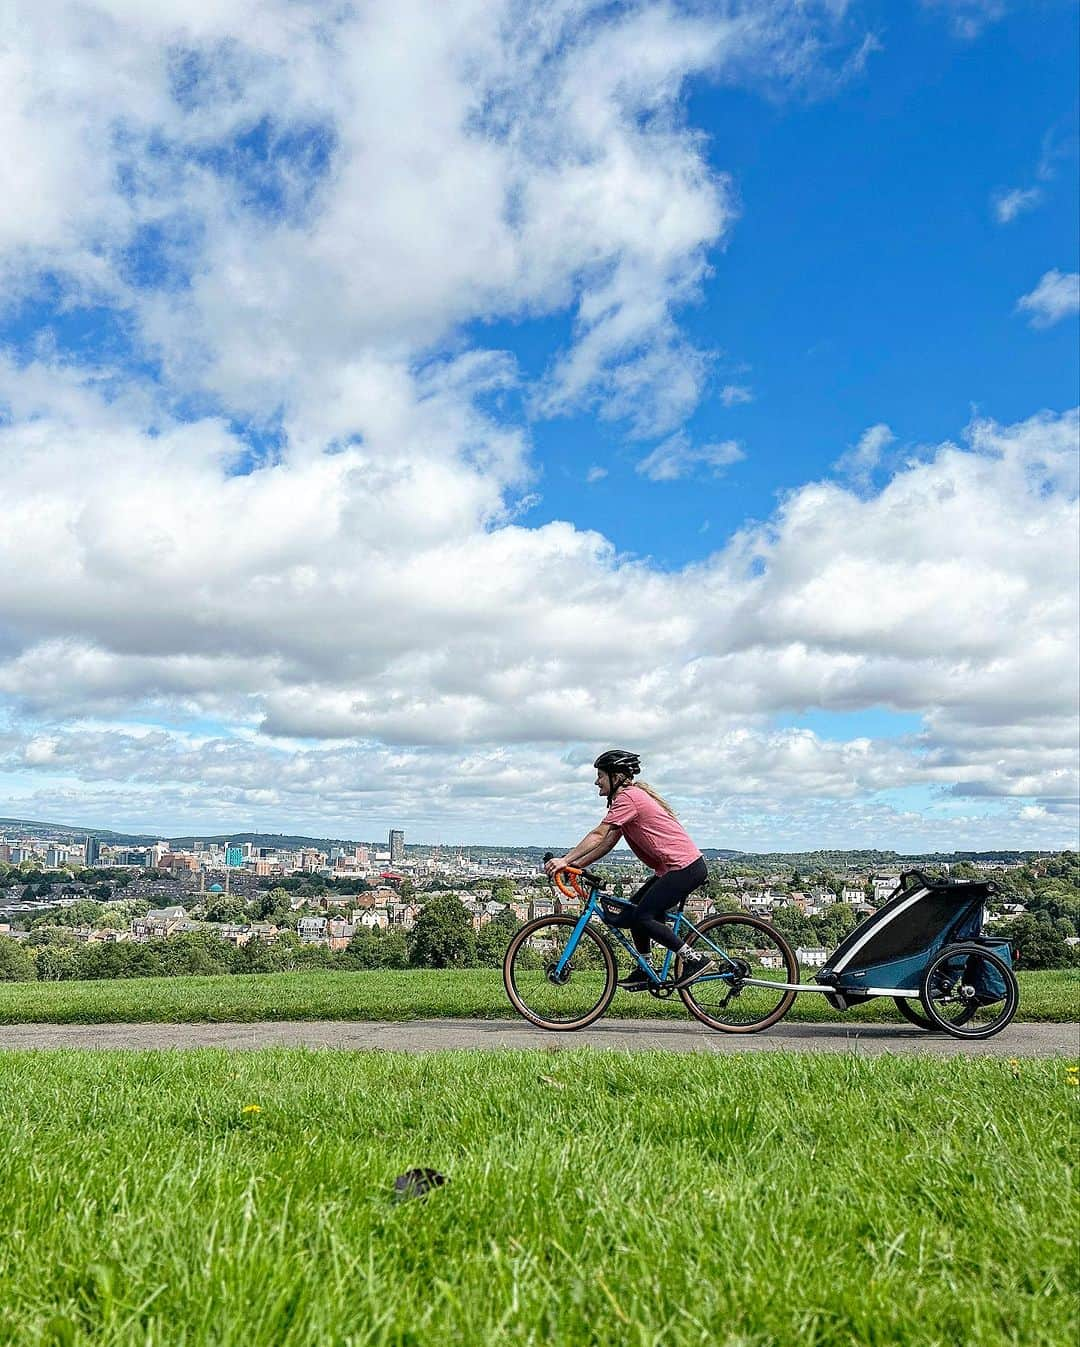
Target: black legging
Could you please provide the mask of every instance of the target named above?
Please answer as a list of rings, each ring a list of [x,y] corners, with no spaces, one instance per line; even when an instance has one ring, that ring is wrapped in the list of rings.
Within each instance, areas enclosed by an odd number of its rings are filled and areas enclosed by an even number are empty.
[[[631,897],[637,907],[633,917],[625,923],[632,933],[635,946],[642,955],[648,956],[652,939],[672,950],[678,950],[683,943],[663,919],[664,914],[679,904],[694,890],[706,883],[708,875],[707,867],[703,858],[699,858],[688,866],[650,879]]]

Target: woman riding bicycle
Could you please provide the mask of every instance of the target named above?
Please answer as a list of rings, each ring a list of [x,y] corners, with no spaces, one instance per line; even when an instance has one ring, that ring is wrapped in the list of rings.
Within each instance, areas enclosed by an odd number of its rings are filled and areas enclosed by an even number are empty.
[[[585,868],[610,851],[622,837],[636,857],[656,873],[630,898],[634,906],[618,924],[629,927],[637,950],[647,961],[653,940],[682,956],[682,972],[675,985],[686,986],[704,972],[713,961],[699,955],[675,936],[663,917],[707,881],[707,868],[700,851],[677,819],[667,802],[643,782],[632,782],[641,771],[638,754],[614,748],[601,754],[593,764],[597,770],[596,787],[607,798],[608,810],[601,822],[565,856],[550,859],[544,866],[549,876],[569,866]],[[644,991],[651,985],[648,975],[639,967],[617,984],[626,991]]]

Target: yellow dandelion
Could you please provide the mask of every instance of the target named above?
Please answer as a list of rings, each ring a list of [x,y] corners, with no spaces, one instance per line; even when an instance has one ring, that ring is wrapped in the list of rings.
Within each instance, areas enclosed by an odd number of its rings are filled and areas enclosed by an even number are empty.
[[[254,1115],[262,1112],[262,1108],[257,1104],[250,1104],[241,1108],[241,1113],[244,1115]]]

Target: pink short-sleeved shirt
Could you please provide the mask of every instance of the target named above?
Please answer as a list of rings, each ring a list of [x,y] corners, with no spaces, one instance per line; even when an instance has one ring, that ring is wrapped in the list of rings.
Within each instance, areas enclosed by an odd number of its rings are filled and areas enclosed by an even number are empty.
[[[631,784],[620,790],[602,821],[619,829],[628,846],[641,861],[660,875],[688,866],[701,857],[701,853],[680,823],[645,791]]]

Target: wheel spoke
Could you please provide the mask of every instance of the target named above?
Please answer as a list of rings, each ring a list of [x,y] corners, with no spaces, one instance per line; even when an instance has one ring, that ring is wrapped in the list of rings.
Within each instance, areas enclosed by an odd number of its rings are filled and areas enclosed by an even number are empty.
[[[504,979],[512,1003],[527,1018],[545,1027],[577,1027],[594,1019],[605,1009],[614,991],[614,966],[611,954],[602,938],[588,925],[574,944],[576,917],[553,918],[532,923],[517,934],[511,943],[504,969]]]
[[[713,958],[716,967],[679,992],[685,1004],[696,1017],[716,1028],[744,1032],[766,1027],[784,1015],[797,994],[783,988],[753,985],[749,981],[783,984],[798,981],[797,961],[779,932],[761,920],[737,914],[725,914],[702,923],[699,934],[688,941],[696,950]]]
[[[925,973],[921,998],[928,1017],[937,1026],[958,1037],[984,1038],[998,1032],[1010,1021],[1017,1007],[1018,995],[1015,978],[1007,964],[995,953],[976,944],[962,944],[946,950],[933,961]]]

